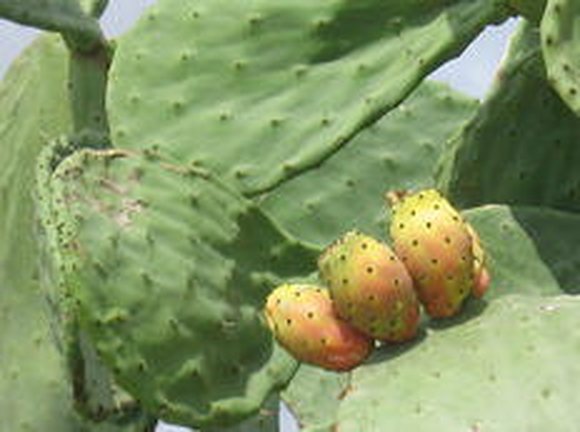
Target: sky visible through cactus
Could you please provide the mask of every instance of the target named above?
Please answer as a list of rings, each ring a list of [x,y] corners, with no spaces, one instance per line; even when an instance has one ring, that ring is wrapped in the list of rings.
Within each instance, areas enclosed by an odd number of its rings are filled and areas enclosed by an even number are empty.
[[[468,47],[461,57],[448,63],[433,74],[432,78],[449,83],[454,88],[476,98],[482,98],[492,82],[495,70],[503,55],[508,37],[515,27],[516,21],[512,19],[503,25],[498,27],[490,28],[478,37],[476,41]],[[37,35],[38,31],[13,24],[0,19],[0,78],[3,77],[10,64],[18,55]],[[156,0],[134,0],[130,2],[117,0],[110,2],[109,7],[102,20],[103,27],[107,36],[114,37],[122,33],[130,27],[146,7],[153,4]],[[282,410],[281,421],[281,432],[294,432],[298,430],[291,416],[286,410]],[[184,432],[190,429],[160,425],[157,432]]]

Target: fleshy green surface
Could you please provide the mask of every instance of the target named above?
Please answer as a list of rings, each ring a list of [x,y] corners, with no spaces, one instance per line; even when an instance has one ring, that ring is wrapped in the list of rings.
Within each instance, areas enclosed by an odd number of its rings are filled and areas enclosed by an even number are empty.
[[[405,352],[383,352],[376,355],[368,365],[353,372],[351,388],[340,405],[336,429],[342,432],[376,432],[391,430],[424,432],[439,431],[571,431],[577,428],[579,417],[576,408],[580,402],[577,377],[580,373],[580,333],[572,330],[580,326],[580,298],[569,296],[541,298],[529,296],[506,296],[492,302],[480,315],[460,325],[430,330],[426,340]]]
[[[268,292],[283,279],[313,272],[317,251],[289,239],[251,203],[224,186],[209,174],[116,150],[100,152],[85,150],[78,152],[59,165],[51,180],[52,197],[56,218],[46,227],[59,235],[66,283],[80,303],[82,324],[87,328],[97,348],[120,382],[150,411],[167,421],[202,427],[225,426],[255,413],[269,393],[285,384],[295,370],[296,362],[275,344],[261,317],[261,310]]]
[[[354,227],[378,238],[383,238],[388,222],[385,218],[384,194],[387,190],[427,188],[434,185],[433,173],[435,164],[448,139],[474,112],[477,107],[476,102],[453,91],[444,85],[432,82],[426,82],[398,107],[374,125],[362,132],[346,147],[318,167],[288,182],[265,196],[260,206],[279,223],[296,237],[325,246]]]
[[[79,44],[79,47],[90,48],[94,41],[101,39],[101,32],[97,21],[85,13],[77,0],[0,0],[0,17],[11,20],[23,25],[32,26],[51,31],[57,31]]]
[[[55,431],[69,432],[88,431],[146,431],[144,425],[129,420],[123,427],[105,423],[99,426],[81,421],[75,412],[71,385],[63,357],[57,348],[56,331],[48,317],[53,314],[44,296],[40,294],[37,268],[39,252],[35,237],[32,194],[36,156],[51,137],[68,132],[71,123],[66,102],[66,53],[56,37],[42,37],[13,65],[0,89],[0,162],[4,168],[0,174],[0,188],[2,199],[0,210],[0,355],[2,366],[0,370],[0,430],[36,432]]]
[[[236,183],[239,190],[251,194],[270,189],[307,169],[316,167],[346,144],[356,133],[394,107],[418,85],[421,79],[446,60],[455,56],[488,24],[502,21],[506,16],[502,3],[485,0],[467,1],[390,1],[368,0],[359,2],[294,0],[270,1],[201,0],[194,2],[162,0],[144,14],[137,26],[120,40],[112,67],[108,106],[114,144],[122,148],[161,150],[180,163],[201,165]]]
[[[0,183],[2,202],[0,209],[0,336],[0,357],[2,365],[0,369],[0,405],[4,414],[0,418],[0,430],[31,431],[59,430],[74,431],[80,426],[74,415],[64,365],[54,343],[45,314],[47,307],[39,294],[35,271],[37,249],[33,234],[33,206],[31,194],[33,182],[34,158],[50,136],[66,132],[70,123],[66,105],[65,77],[66,63],[64,50],[55,38],[46,38],[36,43],[13,65],[0,89],[0,162],[4,168],[0,173]]]
[[[580,2],[573,0],[548,0],[547,4],[541,23],[542,50],[544,57],[549,82],[558,93],[562,99],[576,114],[580,116]]]
[[[580,171],[574,168],[580,165],[580,120],[562,101],[546,81],[540,50],[538,29],[524,23],[514,38],[509,55],[499,74],[493,90],[474,117],[457,138],[444,159],[439,174],[438,185],[455,205],[466,208],[488,203],[500,203],[524,205],[544,205],[566,210],[580,211]]]
[[[580,224],[580,214],[564,212],[541,207],[512,207],[496,205],[490,205],[469,210],[464,213],[467,220],[472,224],[479,234],[487,254],[487,260],[492,279],[492,285],[484,298],[488,300],[509,294],[548,295],[580,293]]]

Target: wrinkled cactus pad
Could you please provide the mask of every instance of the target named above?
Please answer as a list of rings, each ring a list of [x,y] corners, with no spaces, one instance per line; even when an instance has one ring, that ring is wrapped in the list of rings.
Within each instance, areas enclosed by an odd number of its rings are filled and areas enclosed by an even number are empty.
[[[105,151],[83,150],[63,160],[50,179],[54,217],[46,229],[55,233],[62,258],[62,276],[72,295],[79,303],[81,326],[87,330],[96,348],[119,382],[150,411],[165,420],[199,427],[231,424],[256,412],[269,394],[286,383],[295,370],[296,362],[275,344],[260,312],[271,286],[286,278],[311,273],[317,252],[290,240],[252,204],[236,194],[206,173],[166,163],[158,159],[116,150]]]

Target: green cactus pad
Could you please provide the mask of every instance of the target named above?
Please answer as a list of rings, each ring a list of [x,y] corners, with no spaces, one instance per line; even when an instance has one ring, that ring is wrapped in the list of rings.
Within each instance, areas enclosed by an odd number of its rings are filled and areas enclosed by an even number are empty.
[[[342,432],[356,431],[375,432],[389,430],[412,431],[483,431],[490,430],[521,431],[544,430],[567,431],[576,429],[580,418],[576,408],[580,402],[577,378],[580,374],[580,334],[576,330],[580,324],[580,298],[568,296],[543,298],[523,296],[506,296],[491,303],[481,315],[461,325],[429,331],[425,341],[404,352],[385,351],[376,355],[373,362],[353,372],[351,386],[340,406],[336,429]]]
[[[313,272],[318,251],[289,240],[253,205],[206,173],[167,163],[149,156],[143,157],[118,150],[104,151],[83,150],[74,154],[59,165],[51,180],[56,221],[46,228],[57,232],[63,257],[65,280],[80,304],[82,324],[89,332],[98,352],[113,371],[117,380],[150,411],[166,421],[199,427],[225,426],[255,413],[271,391],[284,385],[293,374],[297,363],[275,344],[261,316],[261,309],[270,290],[284,279]]]
[[[305,170],[315,168],[343,146],[356,134],[401,102],[425,76],[445,61],[455,56],[488,24],[502,21],[506,16],[502,4],[486,0],[468,1],[388,1],[372,0],[361,2],[295,0],[269,1],[201,0],[194,2],[160,0],[120,42],[112,65],[108,104],[113,141],[120,148],[161,149],[177,162],[203,166],[236,183],[238,188],[249,195],[268,190]]]
[[[464,213],[465,218],[470,222],[480,235],[487,257],[487,262],[492,278],[492,284],[484,299],[490,299],[512,293],[535,295],[553,295],[566,293],[575,294],[580,293],[580,275],[578,271],[580,264],[580,215],[539,207],[514,207],[490,205],[469,210]]]
[[[580,116],[580,2],[573,0],[548,0],[541,24],[542,51],[544,56],[548,79],[550,83],[570,109]]]
[[[101,39],[101,33],[98,22],[92,17],[86,14],[77,0],[0,0],[0,17],[11,20],[24,25],[33,26],[46,30],[61,32],[64,36],[69,37],[79,43],[79,47],[90,48],[93,42]]]
[[[66,82],[67,63],[65,50],[57,37],[43,37],[32,45],[16,62],[7,75],[0,89],[0,162],[4,168],[0,174],[0,189],[3,199],[0,209],[0,283],[2,294],[0,298],[0,385],[0,431],[41,432],[50,431],[69,432],[88,431],[113,432],[146,430],[148,421],[137,413],[120,426],[105,422],[98,424],[80,418],[75,411],[78,401],[73,400],[73,387],[58,342],[61,336],[55,337],[60,332],[51,321],[52,311],[39,290],[37,263],[40,257],[34,227],[33,192],[35,158],[50,137],[68,132],[71,123],[67,105]]]
[[[127,417],[134,417],[139,410],[138,404],[122,389],[114,381],[109,370],[104,366],[91,341],[79,327],[79,316],[78,305],[71,292],[70,287],[59,275],[59,270],[65,263],[58,247],[58,236],[54,230],[38,229],[37,234],[37,242],[41,245],[39,261],[39,275],[42,289],[50,303],[54,330],[65,357],[71,381],[75,407],[82,415],[95,421],[110,420],[125,421]],[[81,145],[86,145],[85,139],[77,140],[64,137],[53,141],[44,147],[38,156],[36,170],[37,183],[35,192],[37,216],[41,226],[48,227],[57,223],[51,199],[52,193],[50,178],[55,168],[62,159],[79,149]]]
[[[494,89],[473,119],[458,136],[445,158],[439,173],[438,186],[453,203],[464,209],[488,203],[500,203],[524,205],[544,205],[566,210],[580,211],[580,171],[569,167],[580,166],[580,119],[564,104],[545,79],[537,29],[525,23],[513,40],[508,58],[499,74]]]
[[[439,83],[425,82],[409,98],[377,123],[359,134],[350,144],[314,170],[307,172],[277,188],[265,197],[260,206],[270,215],[297,238],[304,239],[323,247],[354,227],[379,238],[385,235],[385,216],[384,195],[387,190],[408,189],[419,189],[434,186],[433,169],[447,140],[476,111],[477,103]]]

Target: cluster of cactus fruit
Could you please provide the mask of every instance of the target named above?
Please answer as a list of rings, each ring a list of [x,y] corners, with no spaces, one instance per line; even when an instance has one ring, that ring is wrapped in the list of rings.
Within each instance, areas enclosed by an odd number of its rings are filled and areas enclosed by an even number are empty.
[[[279,403],[286,402],[304,432],[577,430],[580,423],[580,332],[580,170],[580,66],[578,62],[580,6],[571,0],[322,0],[157,0],[132,29],[113,43],[104,36],[99,21],[107,0],[0,0],[0,17],[60,35],[43,35],[16,61],[0,86],[0,381],[0,432],[151,432],[159,419],[209,432],[277,432]],[[489,95],[479,102],[425,77],[461,52],[487,26],[502,23],[514,15],[522,17]],[[388,186],[388,212],[380,198]]]
[[[265,307],[265,315],[269,326],[278,341],[298,360],[336,371],[348,371],[360,365],[370,354],[376,341],[389,344],[407,342],[418,336],[420,321],[420,303],[431,318],[450,318],[460,312],[462,304],[470,294],[480,299],[490,285],[490,276],[485,261],[485,253],[476,232],[438,191],[430,189],[411,194],[396,192],[387,194],[392,206],[390,234],[394,244],[394,252],[387,244],[356,231],[350,231],[326,248],[318,260],[319,276],[325,285],[285,284],[278,287],[268,296]]]

